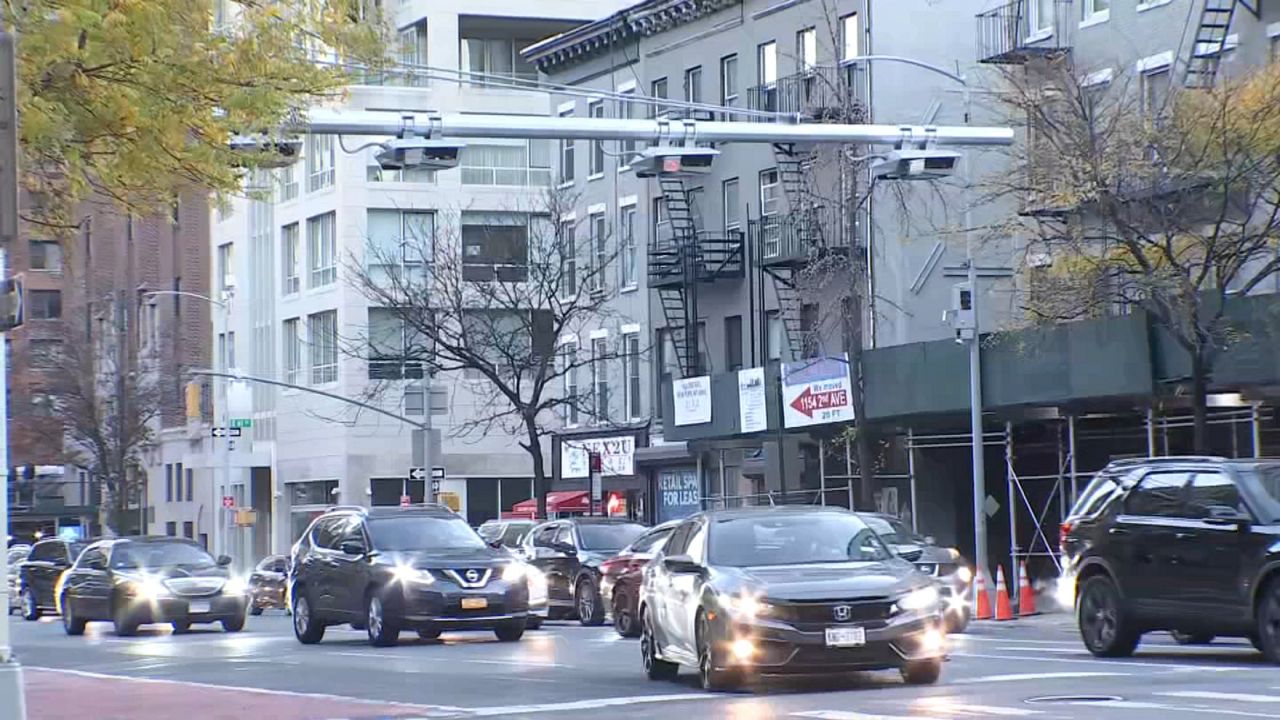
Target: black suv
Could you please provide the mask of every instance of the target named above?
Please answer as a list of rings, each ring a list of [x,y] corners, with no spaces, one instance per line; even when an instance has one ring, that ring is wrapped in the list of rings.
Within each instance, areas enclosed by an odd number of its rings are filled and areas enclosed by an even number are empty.
[[[528,565],[490,546],[460,517],[442,505],[407,508],[335,508],[316,518],[294,547],[289,576],[295,635],[302,644],[319,643],[327,625],[346,623],[367,631],[370,643],[378,647],[396,645],[401,630],[416,630],[423,639],[436,639],[444,629],[492,630],[501,641],[517,641],[523,636],[529,611]]]
[[[1075,577],[1077,618],[1082,638],[1089,651],[1102,658],[1132,655],[1144,632],[1170,630],[1178,637],[1207,641],[1216,636],[1246,637],[1274,663],[1280,659],[1280,461],[1239,460],[1205,457],[1168,457],[1114,462],[1097,475],[1083,493],[1061,527],[1061,546],[1067,573]]]

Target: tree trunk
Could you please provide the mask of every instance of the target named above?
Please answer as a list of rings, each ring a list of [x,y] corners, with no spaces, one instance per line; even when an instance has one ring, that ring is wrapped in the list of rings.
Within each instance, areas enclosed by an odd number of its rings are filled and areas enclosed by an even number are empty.
[[[525,447],[531,456],[533,468],[534,484],[534,491],[537,502],[537,511],[538,519],[543,520],[548,519],[547,496],[550,490],[548,480],[546,476],[544,459],[541,450],[541,438],[535,423],[531,421],[526,421],[526,429],[528,441]]]
[[[1201,350],[1191,352],[1191,369],[1193,416],[1193,453],[1203,455],[1208,454],[1207,399],[1208,375],[1209,369]]]

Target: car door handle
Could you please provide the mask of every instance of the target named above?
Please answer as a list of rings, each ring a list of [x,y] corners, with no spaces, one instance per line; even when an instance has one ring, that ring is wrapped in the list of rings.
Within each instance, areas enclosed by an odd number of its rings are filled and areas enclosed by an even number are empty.
[[[1198,534],[1194,532],[1176,532],[1174,538],[1180,540],[1184,540],[1196,538]]]
[[[1123,535],[1129,535],[1130,533],[1129,529],[1118,527],[1109,528],[1108,533],[1112,535],[1122,536]]]

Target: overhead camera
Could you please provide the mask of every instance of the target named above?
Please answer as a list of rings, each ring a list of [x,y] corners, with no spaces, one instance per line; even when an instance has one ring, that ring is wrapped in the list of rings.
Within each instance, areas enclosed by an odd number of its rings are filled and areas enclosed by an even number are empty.
[[[891,151],[872,164],[870,170],[875,178],[887,180],[934,180],[948,177],[954,173],[962,155],[957,152],[932,148],[918,149],[910,148]]]
[[[390,171],[394,170],[415,169],[446,170],[458,166],[460,150],[466,146],[457,142],[407,135],[383,143],[375,158],[381,168]]]
[[[232,150],[246,157],[254,157],[254,166],[271,169],[288,167],[296,163],[302,150],[302,139],[296,137],[282,138],[263,135],[233,135],[228,142]]]
[[[637,177],[648,178],[661,176],[678,178],[703,176],[710,173],[713,159],[720,154],[718,150],[702,147],[682,147],[661,145],[643,149],[630,163]]]

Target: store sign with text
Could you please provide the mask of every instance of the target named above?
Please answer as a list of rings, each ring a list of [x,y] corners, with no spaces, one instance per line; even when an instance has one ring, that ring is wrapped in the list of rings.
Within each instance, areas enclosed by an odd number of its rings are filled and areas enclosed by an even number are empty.
[[[848,359],[846,355],[814,358],[782,364],[782,404],[785,427],[793,428],[832,423],[854,421],[854,415]]]
[[[589,457],[591,453],[600,454],[602,463],[601,474],[605,477],[634,475],[634,456],[637,440],[633,434],[615,436],[586,438],[564,437],[560,438],[561,479],[587,479],[590,475]]]
[[[673,394],[674,426],[683,426],[710,423],[712,418],[711,383],[710,375],[674,380],[672,384]]]
[[[684,518],[702,510],[702,494],[696,468],[661,470],[657,479],[656,518],[659,523]]]

